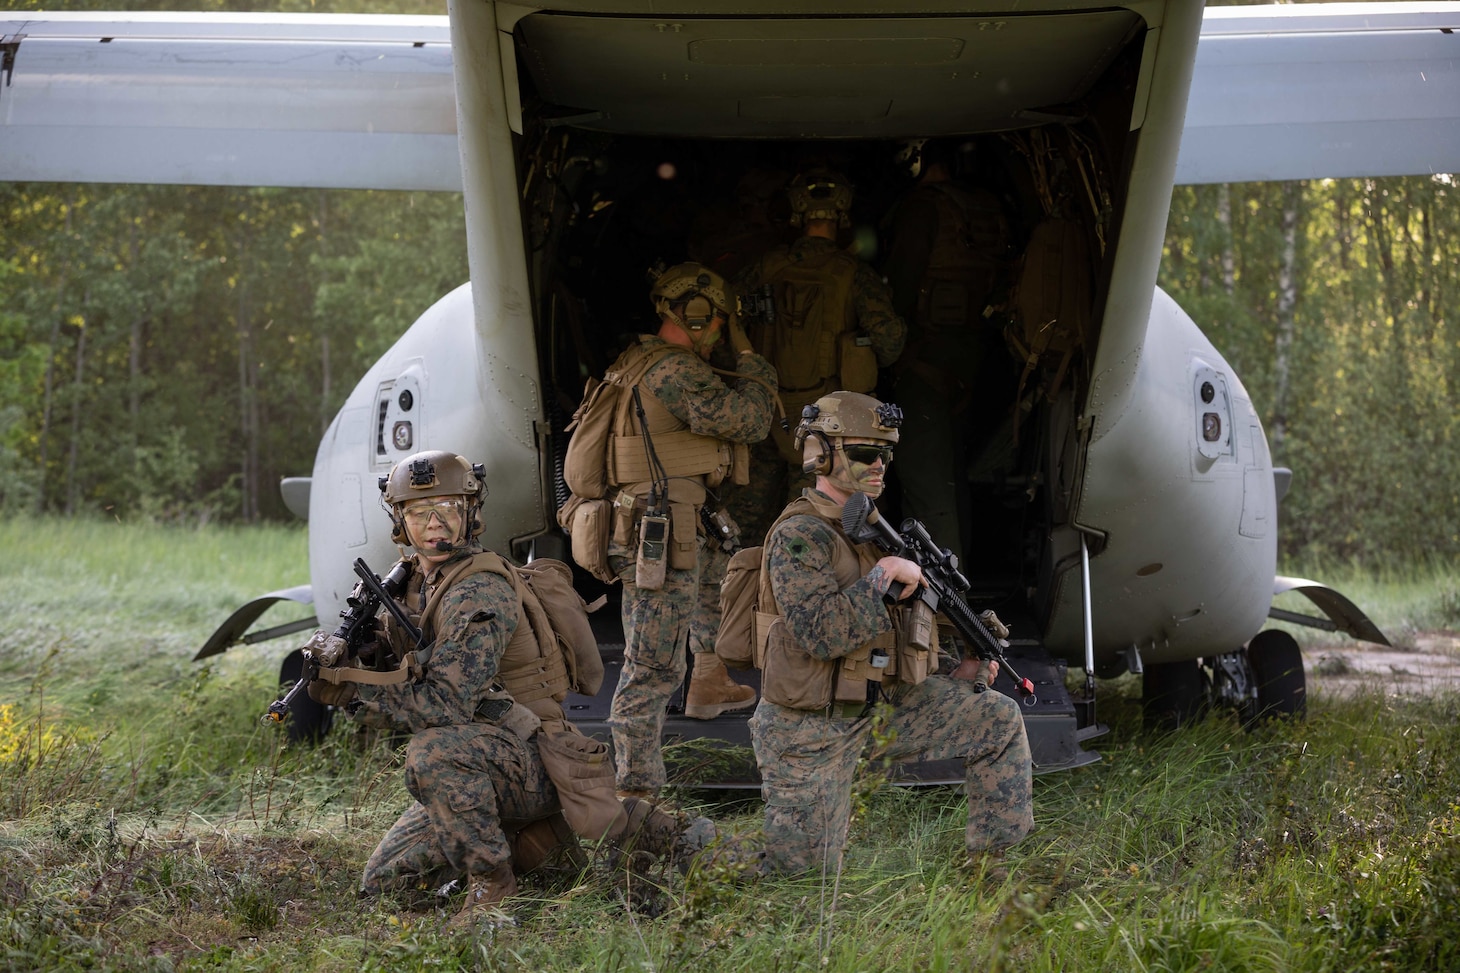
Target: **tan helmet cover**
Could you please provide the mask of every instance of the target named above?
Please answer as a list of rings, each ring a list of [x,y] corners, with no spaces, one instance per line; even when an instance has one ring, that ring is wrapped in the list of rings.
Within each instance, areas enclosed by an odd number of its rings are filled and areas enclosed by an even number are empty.
[[[657,312],[679,319],[669,311],[670,305],[690,302],[697,298],[704,298],[711,308],[728,318],[731,312],[732,302],[729,298],[730,290],[723,277],[698,263],[688,262],[671,267],[660,275],[651,289],[650,298]],[[681,324],[688,330],[701,330],[709,324],[710,314],[704,313],[696,314],[689,308]]]
[[[850,226],[849,213],[853,197],[853,185],[845,176],[830,169],[817,168],[798,175],[788,184],[787,193],[791,208],[790,224],[798,227],[810,220],[835,220],[842,229]]]
[[[839,391],[820,397],[812,405],[804,407],[802,418],[794,433],[794,446],[800,449],[812,433],[818,432],[826,437],[863,438],[898,443],[902,417],[901,409],[895,405],[882,403],[872,396],[856,392]]]
[[[387,476],[378,480],[383,502],[391,516],[394,526],[392,537],[399,543],[405,538],[404,525],[400,515],[401,505],[417,499],[447,496],[465,496],[468,500],[468,533],[473,536],[481,533],[483,524],[478,514],[482,500],[488,493],[483,477],[483,465],[470,463],[463,457],[450,451],[432,450],[415,453],[399,461]]]

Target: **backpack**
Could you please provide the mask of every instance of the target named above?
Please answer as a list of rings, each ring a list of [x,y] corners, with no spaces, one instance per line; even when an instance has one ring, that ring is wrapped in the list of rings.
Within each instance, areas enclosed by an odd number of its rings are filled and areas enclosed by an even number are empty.
[[[779,615],[760,611],[760,606],[774,603],[765,566],[765,546],[742,548],[729,559],[720,589],[720,622],[714,645],[714,653],[727,667],[740,670],[762,667],[769,627]],[[798,500],[791,503],[777,518],[765,534],[768,539],[779,524],[790,516],[815,511],[809,503]]]
[[[568,671],[570,690],[583,695],[594,696],[602,686],[604,666],[588,615],[605,605],[606,597],[602,595],[589,605],[574,588],[572,570],[566,563],[551,558],[537,558],[525,566],[510,565],[510,577],[523,603],[525,613],[540,644],[554,643],[561,652]]]
[[[545,657],[560,651],[567,670],[569,690],[585,695],[595,695],[602,684],[605,668],[587,615],[603,606],[607,599],[601,596],[590,605],[573,589],[571,568],[564,562],[548,558],[537,558],[526,566],[519,566],[492,552],[481,552],[437,588],[436,597],[422,610],[423,621],[439,599],[452,585],[470,575],[485,572],[498,574],[511,582],[523,606],[523,613]]]
[[[619,429],[623,428],[632,404],[632,396],[626,393],[639,383],[648,371],[667,354],[678,349],[672,344],[643,351],[639,356],[630,358],[621,370],[610,369],[601,380],[589,377],[583,399],[565,430],[571,434],[563,462],[563,479],[569,490],[577,497],[594,500],[603,498],[608,490],[608,445]]]

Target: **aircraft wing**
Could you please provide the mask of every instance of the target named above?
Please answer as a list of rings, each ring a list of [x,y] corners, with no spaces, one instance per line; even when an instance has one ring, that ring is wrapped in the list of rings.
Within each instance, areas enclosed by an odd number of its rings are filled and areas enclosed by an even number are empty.
[[[12,180],[462,191],[448,18],[407,16],[90,12],[0,15],[0,179]]]
[[[372,15],[86,13],[0,14],[0,179],[14,180],[444,190],[461,190],[448,18]],[[1400,2],[1221,7],[1206,10],[1177,171],[1178,184],[1460,172],[1460,33],[1460,3]]]
[[[1205,11],[1176,173],[1177,184],[1460,173],[1460,32],[1460,4],[1395,2],[1216,7]]]

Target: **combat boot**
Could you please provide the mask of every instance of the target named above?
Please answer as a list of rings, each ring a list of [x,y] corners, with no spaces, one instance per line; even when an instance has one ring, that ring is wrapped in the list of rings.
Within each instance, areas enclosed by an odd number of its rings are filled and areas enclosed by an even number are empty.
[[[688,821],[686,815],[669,813],[648,801],[630,797],[623,800],[628,825],[611,840],[616,858],[620,860],[626,856],[631,866],[641,870],[661,861],[667,864],[682,863],[699,852],[715,838],[716,830],[712,822],[702,816]]]
[[[465,900],[460,911],[447,925],[452,929],[469,929],[484,921],[511,924],[513,920],[501,908],[501,903],[517,894],[518,888],[510,863],[503,863],[484,875],[471,875]]]
[[[694,665],[689,688],[685,701],[685,716],[706,721],[726,712],[746,708],[756,703],[756,693],[754,689],[739,684],[730,678],[723,662],[712,652],[694,653]]]
[[[532,822],[511,836],[512,866],[515,874],[525,874],[541,869],[578,872],[588,865],[577,838],[560,812],[549,817]]]

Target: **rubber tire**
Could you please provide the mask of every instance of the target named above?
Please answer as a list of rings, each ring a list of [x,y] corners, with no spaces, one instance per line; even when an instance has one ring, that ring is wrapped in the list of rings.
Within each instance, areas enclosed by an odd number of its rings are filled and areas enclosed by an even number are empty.
[[[1264,720],[1279,716],[1300,719],[1306,715],[1306,679],[1300,647],[1293,636],[1281,630],[1268,630],[1260,633],[1250,641],[1247,650],[1249,661],[1256,678],[1257,696],[1257,720]]]
[[[317,744],[329,731],[333,718],[333,708],[322,704],[309,697],[307,692],[299,692],[290,703],[290,712],[285,724],[290,744]],[[297,682],[303,670],[303,651],[295,650],[285,657],[281,664],[280,673],[280,687],[286,690]]]
[[[1205,671],[1196,659],[1174,663],[1148,664],[1144,667],[1142,703],[1145,727],[1150,730],[1167,731],[1194,724],[1204,719],[1208,705],[1208,678]]]

